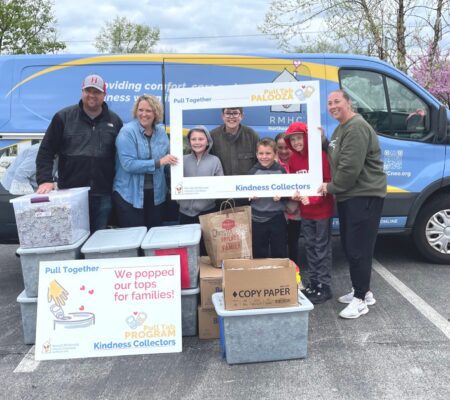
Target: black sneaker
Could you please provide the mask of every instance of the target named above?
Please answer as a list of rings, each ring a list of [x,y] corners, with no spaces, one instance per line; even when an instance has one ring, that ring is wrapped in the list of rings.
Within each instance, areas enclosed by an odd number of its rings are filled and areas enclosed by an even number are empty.
[[[323,303],[332,298],[332,293],[330,287],[327,285],[322,284],[318,284],[315,288],[315,291],[307,298],[314,304],[319,304]]]
[[[307,285],[305,289],[301,290],[301,291],[305,296],[309,298],[310,296],[314,294],[316,289],[317,283],[313,281]]]

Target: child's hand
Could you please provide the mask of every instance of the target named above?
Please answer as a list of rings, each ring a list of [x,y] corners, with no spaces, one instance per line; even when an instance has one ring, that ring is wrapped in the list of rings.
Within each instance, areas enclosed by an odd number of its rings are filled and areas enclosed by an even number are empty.
[[[292,200],[296,201],[300,201],[300,199],[301,197],[299,192],[297,190],[292,197]]]
[[[304,205],[309,205],[310,203],[309,197],[307,196],[300,196],[300,202]]]
[[[281,200],[281,196],[277,196],[279,195],[275,196],[274,195],[273,200],[275,202],[279,202]]]

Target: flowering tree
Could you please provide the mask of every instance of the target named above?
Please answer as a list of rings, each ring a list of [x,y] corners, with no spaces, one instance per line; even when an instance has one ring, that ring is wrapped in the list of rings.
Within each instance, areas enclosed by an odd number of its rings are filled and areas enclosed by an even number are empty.
[[[419,84],[428,89],[431,94],[432,94],[444,104],[448,107],[450,107],[450,50],[445,51],[445,52],[439,49],[435,50],[430,46],[426,54],[418,59],[417,63],[412,67],[411,72],[412,76]]]

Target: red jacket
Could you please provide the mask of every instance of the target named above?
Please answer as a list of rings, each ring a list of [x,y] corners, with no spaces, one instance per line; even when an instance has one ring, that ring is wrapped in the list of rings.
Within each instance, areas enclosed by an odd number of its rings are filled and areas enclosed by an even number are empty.
[[[332,195],[328,194],[324,196],[309,196],[310,205],[304,205],[299,201],[300,214],[303,219],[317,220],[331,218],[334,213],[334,199]],[[290,140],[290,136],[300,132],[289,132],[289,129],[286,133],[285,141],[288,147],[292,150],[292,154],[289,160],[289,173],[303,173],[308,172],[309,168],[308,163],[308,147],[307,132],[301,132],[304,136],[304,147],[302,152],[297,152],[291,145]],[[321,151],[322,160],[323,182],[331,182],[331,177],[330,168],[326,152]]]

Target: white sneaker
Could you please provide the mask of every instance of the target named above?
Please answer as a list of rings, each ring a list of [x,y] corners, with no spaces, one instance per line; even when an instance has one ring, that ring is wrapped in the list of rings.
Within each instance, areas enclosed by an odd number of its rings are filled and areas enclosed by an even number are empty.
[[[346,304],[350,304],[353,299],[354,295],[354,289],[351,289],[353,290],[349,293],[338,298],[338,302]],[[368,291],[365,296],[365,301],[368,306],[372,306],[376,303],[376,299],[374,297],[373,292],[369,291]]]
[[[369,312],[366,302],[362,300],[355,297],[354,297],[348,306],[343,309],[339,314],[340,317],[348,319],[354,319]]]

